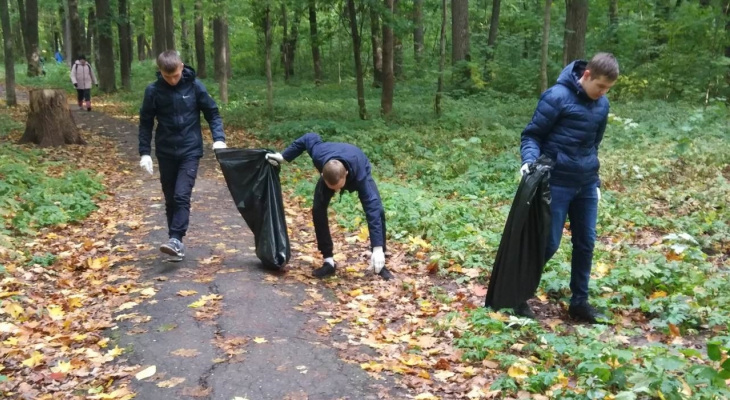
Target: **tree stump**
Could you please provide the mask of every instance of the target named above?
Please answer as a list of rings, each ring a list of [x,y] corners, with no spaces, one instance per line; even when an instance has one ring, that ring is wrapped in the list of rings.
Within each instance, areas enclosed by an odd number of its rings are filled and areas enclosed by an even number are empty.
[[[29,96],[30,108],[25,131],[18,143],[35,143],[43,147],[50,147],[61,146],[65,144],[86,144],[79,131],[69,109],[66,94],[63,90],[53,89],[36,89],[30,91]]]

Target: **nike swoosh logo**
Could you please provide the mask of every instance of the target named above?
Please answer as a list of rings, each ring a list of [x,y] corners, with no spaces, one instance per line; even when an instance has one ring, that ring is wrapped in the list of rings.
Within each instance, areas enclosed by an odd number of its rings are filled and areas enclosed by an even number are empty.
[[[182,96],[184,99],[190,97],[190,95],[186,96]]]

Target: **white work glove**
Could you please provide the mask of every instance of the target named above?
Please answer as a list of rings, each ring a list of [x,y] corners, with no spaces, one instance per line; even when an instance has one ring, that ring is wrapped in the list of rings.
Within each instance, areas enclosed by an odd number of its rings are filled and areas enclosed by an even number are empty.
[[[375,274],[379,274],[385,265],[385,258],[382,246],[378,246],[373,248],[372,253],[370,264],[370,268],[372,269]]]
[[[143,155],[141,158],[139,165],[144,170],[150,174],[153,174],[153,162],[150,155]]]
[[[523,176],[527,173],[529,172],[529,163],[524,163],[521,168],[520,171],[520,175]]]
[[[278,166],[279,164],[283,164],[285,160],[284,160],[283,156],[279,153],[267,153],[265,156],[266,160],[271,164],[275,166]]]
[[[599,202],[601,199],[601,191],[599,187],[596,188],[597,198]]]
[[[223,149],[227,148],[227,146],[225,142],[221,141],[215,141],[212,146],[212,148],[213,150],[218,149]]]

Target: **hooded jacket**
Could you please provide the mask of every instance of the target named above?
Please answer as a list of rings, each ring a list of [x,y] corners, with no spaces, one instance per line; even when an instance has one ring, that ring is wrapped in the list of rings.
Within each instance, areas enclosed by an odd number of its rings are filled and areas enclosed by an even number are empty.
[[[332,159],[340,160],[348,172],[343,190],[351,192],[356,191],[361,202],[368,224],[370,239],[372,247],[383,246],[383,205],[371,175],[371,165],[365,154],[357,147],[348,143],[324,142],[317,133],[307,133],[296,140],[282,152],[282,157],[290,163],[306,150],[310,156],[316,169],[321,173],[325,164]]]
[[[598,156],[598,148],[603,138],[607,122],[610,103],[604,95],[596,100],[591,99],[579,83],[587,64],[585,61],[577,60],[565,67],[558,78],[557,83],[542,94],[531,121],[523,131],[521,137],[521,154],[523,163],[533,163],[542,153],[556,162],[551,174],[550,184],[571,187],[600,184],[598,172],[600,167]]]
[[[96,78],[90,63],[81,64],[80,60],[76,60],[70,71],[70,76],[72,83],[76,85],[76,89],[91,89],[93,84],[96,84],[97,82]]]
[[[140,111],[139,134],[139,155],[150,155],[152,131],[156,117],[157,125],[155,131],[155,149],[157,158],[167,158],[180,159],[203,156],[203,143],[200,118],[201,110],[209,124],[214,141],[225,141],[222,121],[216,104],[207,91],[206,87],[196,77],[195,71],[190,66],[184,66],[181,78],[177,85],[171,86],[162,77],[161,73],[157,72],[157,80],[146,88],[142,105]]]

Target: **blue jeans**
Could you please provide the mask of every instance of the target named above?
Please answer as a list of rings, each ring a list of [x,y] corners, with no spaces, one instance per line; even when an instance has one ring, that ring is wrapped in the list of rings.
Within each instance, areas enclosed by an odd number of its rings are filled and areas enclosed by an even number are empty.
[[[546,254],[546,261],[551,259],[559,247],[561,240],[566,217],[570,219],[570,227],[573,247],[572,251],[570,288],[572,293],[571,304],[575,305],[587,301],[594,246],[596,238],[597,211],[598,205],[597,184],[578,187],[550,186],[552,199],[550,204],[552,218]]]

